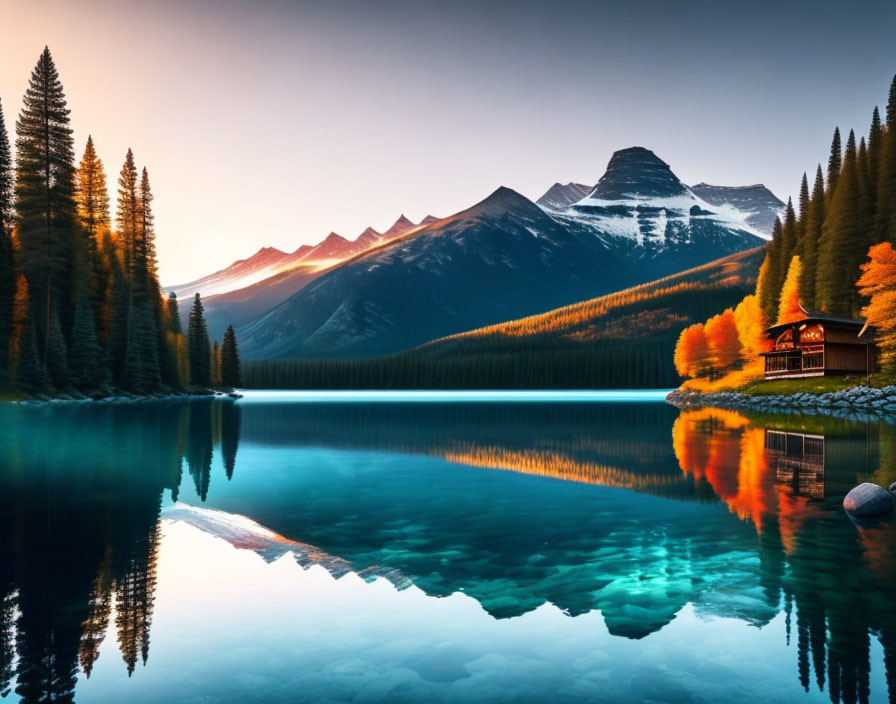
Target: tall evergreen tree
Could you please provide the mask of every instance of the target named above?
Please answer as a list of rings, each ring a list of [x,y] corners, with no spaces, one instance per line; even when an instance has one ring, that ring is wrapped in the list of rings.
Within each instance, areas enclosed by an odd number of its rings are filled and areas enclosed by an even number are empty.
[[[161,380],[159,364],[159,294],[154,269],[152,220],[138,184],[138,174],[132,151],[128,149],[119,179],[118,208],[118,232],[124,252],[125,291],[127,295],[125,318],[124,364],[122,370],[122,384],[135,391],[144,392],[157,388]]]
[[[12,310],[16,287],[16,277],[12,236],[13,222],[13,172],[10,146],[3,116],[2,105],[0,103],[0,388],[10,384],[12,375],[10,367],[8,342],[12,334]]]
[[[225,332],[221,349],[221,378],[223,386],[233,388],[242,386],[242,378],[241,365],[235,333],[232,325],[230,325]]]
[[[88,257],[87,265],[93,313],[99,327],[103,327],[102,310],[108,297],[111,284],[111,272],[102,250],[110,229],[110,205],[105,173],[102,161],[96,153],[92,136],[88,136],[87,144],[76,174],[76,184],[75,197],[78,215]]]
[[[816,306],[816,276],[819,242],[821,238],[824,216],[825,198],[823,174],[821,165],[819,163],[812,191],[805,213],[801,213],[801,221],[802,235],[799,249],[799,253],[802,264],[802,274],[800,280],[800,293],[804,306],[814,310]]]
[[[91,253],[98,251],[103,234],[110,225],[110,205],[103,163],[96,153],[92,136],[88,136],[86,147],[77,171],[75,196],[80,223]]]
[[[782,246],[779,255],[784,263],[779,269],[777,283],[782,285],[786,276],[790,261],[796,250],[798,242],[798,236],[795,211],[791,198],[788,198],[782,230]]]
[[[823,310],[830,314],[848,317],[858,315],[859,302],[854,282],[859,278],[859,267],[868,248],[860,250],[861,238],[859,205],[860,201],[860,188],[855,134],[851,131],[848,139],[838,183],[834,190],[822,229],[816,275],[816,298]]]
[[[41,311],[42,323],[36,330],[44,361],[49,362],[51,330],[55,314],[70,317],[73,265],[77,252],[74,192],[74,159],[72,131],[69,125],[69,113],[62,85],[48,48],[45,48],[33,72],[24,99],[24,105],[17,122],[15,203],[22,265],[29,282],[35,316]],[[64,356],[66,343],[62,337],[62,350],[55,350]]]
[[[199,386],[208,386],[211,381],[211,348],[200,295],[197,291],[189,316],[188,329],[188,348],[190,368],[190,383]]]
[[[842,166],[842,156],[841,139],[839,127],[835,127],[828,164],[827,181],[827,195],[830,200],[836,187]]]
[[[882,144],[883,132],[878,107],[875,106],[869,131],[868,144],[868,163],[869,195],[872,221],[876,228],[875,217],[877,210],[877,190],[880,173],[880,161],[882,157]],[[875,241],[879,241],[878,237],[874,236]]]
[[[804,225],[809,206],[810,199],[808,181],[806,172],[804,172],[802,178],[799,193],[799,217],[797,229],[797,254],[800,247],[800,243],[804,233]]]
[[[881,156],[880,160],[876,195],[875,232],[877,241],[889,240],[896,243],[896,77],[894,77],[891,87],[886,112],[886,126],[881,141]]]

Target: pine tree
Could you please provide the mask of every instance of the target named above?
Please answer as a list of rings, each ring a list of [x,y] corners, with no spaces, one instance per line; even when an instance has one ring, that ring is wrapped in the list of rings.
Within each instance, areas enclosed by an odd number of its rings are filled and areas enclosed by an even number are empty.
[[[13,222],[13,173],[10,146],[5,126],[2,108],[0,103],[0,388],[10,385],[12,376],[9,357],[9,341],[12,334],[12,310],[16,287],[16,277],[12,236]]]
[[[807,174],[805,171],[802,177],[799,193],[799,219],[797,229],[797,244],[796,251],[800,251],[802,239],[804,234],[804,225],[809,207],[810,198]]]
[[[118,208],[118,231],[124,252],[124,275],[127,298],[124,352],[124,361],[121,378],[124,385],[134,391],[144,393],[155,389],[161,382],[159,358],[160,322],[158,312],[161,303],[155,273],[152,221],[149,203],[138,184],[138,174],[132,150],[128,149],[119,179]]]
[[[13,190],[14,178],[10,144],[3,113],[2,104],[0,102],[0,232],[9,235],[13,229],[14,219],[14,194]]]
[[[839,127],[835,127],[828,164],[827,183],[827,197],[830,199],[834,193],[842,167],[842,161],[841,140]]]
[[[225,332],[221,350],[221,378],[223,386],[232,388],[241,387],[243,383],[242,378],[241,365],[235,333],[232,325],[230,325]]]
[[[877,212],[877,191],[880,174],[880,163],[882,156],[882,146],[883,132],[878,108],[875,106],[869,131],[868,144],[868,177],[869,187],[868,194],[869,198],[870,216],[872,222],[876,228],[875,216]],[[880,241],[875,228],[874,241]]]
[[[109,296],[109,289],[111,285],[111,274],[109,264],[102,248],[108,244],[110,233],[110,205],[103,163],[96,153],[92,136],[88,136],[87,144],[76,174],[75,200],[82,233],[85,238],[85,248],[89,260],[87,264],[93,316],[102,332],[98,331],[98,337],[102,339],[105,335],[103,316],[103,308]]]
[[[170,387],[177,388],[180,384],[177,367],[176,341],[170,340],[164,320],[167,313],[158,281],[154,221],[152,209],[153,196],[147,169],[143,167],[138,193],[139,232],[143,250],[142,254],[145,272],[147,292],[151,305],[157,331],[158,360],[160,377],[163,383]]]
[[[211,348],[200,295],[197,291],[194,299],[194,303],[189,315],[188,332],[188,350],[190,366],[190,384],[197,386],[209,386],[211,382],[210,373],[211,373],[210,362]]]
[[[766,248],[766,256],[761,266],[757,283],[756,293],[759,300],[759,304],[767,320],[774,320],[777,316],[777,305],[779,288],[777,287],[778,273],[780,266],[780,255],[782,236],[782,224],[779,218],[775,218],[772,239]]]
[[[782,230],[782,244],[781,249],[778,255],[782,264],[777,267],[777,284],[782,285],[785,277],[787,265],[797,248],[798,240],[798,234],[796,222],[796,216],[791,198],[788,198]]]
[[[24,105],[17,122],[15,203],[22,265],[29,282],[35,316],[41,310],[42,324],[35,330],[43,359],[49,363],[51,328],[54,324],[53,318],[60,313],[67,315],[71,311],[72,267],[77,250],[74,193],[74,163],[73,140],[63,88],[49,51],[46,47],[33,72],[24,100]],[[62,348],[53,352],[65,356],[65,341],[62,337]]]
[[[124,274],[127,280],[133,284],[135,277],[135,259],[136,241],[138,237],[139,209],[137,187],[137,171],[132,150],[128,149],[118,180],[117,221],[117,234],[120,240],[123,254]]]
[[[854,134],[851,130],[847,143],[842,168],[822,229],[816,275],[816,298],[823,310],[830,314],[846,317],[858,315],[859,301],[854,285],[859,275],[859,266],[863,259],[866,250],[858,248],[861,241],[859,205],[860,200],[857,152]]]
[[[889,100],[886,111],[886,126],[881,141],[881,154],[878,177],[876,198],[875,229],[876,240],[896,242],[896,77],[894,77],[890,90]]]
[[[799,286],[804,306],[812,311],[816,308],[815,291],[819,241],[821,237],[824,218],[825,195],[822,169],[819,163],[817,170],[814,184],[805,215],[801,214],[802,228],[802,236],[798,254],[802,263],[802,274]]]

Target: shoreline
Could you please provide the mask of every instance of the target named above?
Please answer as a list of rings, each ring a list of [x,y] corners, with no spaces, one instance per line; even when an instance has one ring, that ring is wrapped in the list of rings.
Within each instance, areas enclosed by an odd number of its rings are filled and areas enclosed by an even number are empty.
[[[108,404],[162,402],[209,399],[210,400],[219,400],[228,399],[237,400],[243,397],[241,393],[234,391],[210,390],[203,392],[175,392],[140,395],[123,392],[96,397],[63,395],[50,397],[29,397],[18,399],[8,399],[0,401],[0,403],[31,406],[44,405],[77,404],[90,404],[95,403]]]
[[[712,392],[703,392],[678,389],[667,395],[666,401],[680,409],[687,410],[712,407],[721,409],[808,415],[828,415],[857,420],[885,420],[896,423],[896,386],[877,388],[862,386],[856,386],[843,390],[821,393],[802,392],[793,394],[775,394],[753,395],[730,391]]]

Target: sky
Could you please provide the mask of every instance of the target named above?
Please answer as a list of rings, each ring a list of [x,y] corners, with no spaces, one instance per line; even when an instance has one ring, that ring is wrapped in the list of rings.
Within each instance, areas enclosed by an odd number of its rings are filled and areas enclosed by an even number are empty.
[[[355,0],[316,2],[268,0],[3,0],[4,40],[0,46],[0,97],[8,129],[12,132],[29,76],[45,44],[50,47],[68,97],[78,156],[91,133],[113,188],[128,146],[148,169],[153,186],[161,280],[166,285],[186,282],[270,245],[289,251],[335,231],[354,240],[368,225],[384,231],[402,212],[416,222],[427,214],[446,216],[474,204],[503,184],[535,200],[555,181],[596,183],[614,151],[638,144],[655,151],[684,182],[735,185],[764,183],[783,199],[796,193],[801,175],[826,159],[834,126],[866,132],[875,103],[883,107],[896,67],[896,2],[756,1],[751,3],[683,0],[510,2]]]

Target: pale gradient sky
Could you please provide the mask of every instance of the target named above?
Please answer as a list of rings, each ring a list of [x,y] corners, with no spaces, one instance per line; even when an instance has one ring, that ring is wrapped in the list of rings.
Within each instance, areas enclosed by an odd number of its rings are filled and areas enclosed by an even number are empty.
[[[149,169],[154,188],[162,283],[179,283],[214,270],[269,244],[289,251],[334,231],[354,239],[368,224],[382,231],[402,212],[416,221],[427,214],[446,215],[473,204],[502,184],[535,199],[555,181],[597,182],[614,150],[638,144],[656,151],[684,181],[739,185],[763,182],[784,199],[796,190],[801,174],[826,156],[833,127],[866,129],[874,104],[883,106],[896,66],[896,3],[890,2],[733,2],[470,2],[211,0],[67,0],[3,0],[4,41],[0,45],[0,95],[8,128],[12,130],[31,71],[45,43],[50,46],[69,99],[78,155],[91,132],[113,187],[127,147]]]

